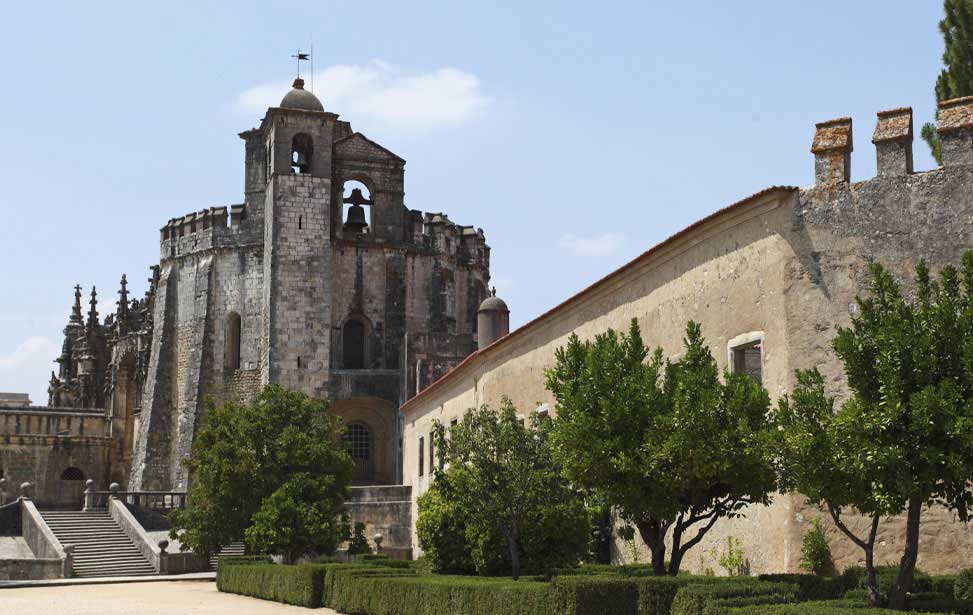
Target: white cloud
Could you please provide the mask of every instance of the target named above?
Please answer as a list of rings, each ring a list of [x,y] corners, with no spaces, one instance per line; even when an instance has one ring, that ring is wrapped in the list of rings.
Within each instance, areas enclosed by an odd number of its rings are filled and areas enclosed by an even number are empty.
[[[566,234],[561,239],[559,243],[560,247],[574,254],[584,256],[601,256],[614,254],[621,248],[625,240],[624,236],[619,234],[607,234],[595,235],[588,237],[581,237],[570,234]]]
[[[454,68],[446,67],[426,72],[409,71],[379,60],[374,60],[363,65],[334,65],[314,73],[314,90],[327,110],[333,111],[353,120],[371,121],[407,131],[422,131],[434,128],[464,124],[470,121],[483,111],[491,100],[483,93],[481,80],[473,74]],[[237,99],[238,107],[248,112],[263,112],[269,107],[278,105],[291,86],[291,82],[282,81],[255,86],[245,91]],[[306,78],[306,87],[310,87],[310,78]]]
[[[29,337],[10,354],[0,355],[0,391],[18,393],[29,393],[32,401],[36,405],[46,405],[47,401],[46,391],[50,373],[54,366],[53,361],[60,353],[60,346],[49,338],[42,336]]]

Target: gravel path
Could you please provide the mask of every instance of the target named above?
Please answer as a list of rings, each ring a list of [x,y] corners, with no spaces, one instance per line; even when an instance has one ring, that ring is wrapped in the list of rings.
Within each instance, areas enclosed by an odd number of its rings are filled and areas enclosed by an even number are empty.
[[[109,585],[95,585],[0,589],[0,613],[27,613],[73,615],[285,615],[295,614],[336,615],[334,611],[327,609],[308,609],[218,592],[214,582],[174,582],[136,583]]]

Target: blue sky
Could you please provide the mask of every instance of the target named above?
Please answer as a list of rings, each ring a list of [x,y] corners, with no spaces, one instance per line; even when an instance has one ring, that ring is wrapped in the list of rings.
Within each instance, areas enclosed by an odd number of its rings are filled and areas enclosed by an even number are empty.
[[[812,184],[811,139],[815,122],[850,114],[856,126],[852,179],[868,179],[876,167],[870,139],[877,110],[912,105],[918,124],[934,116],[933,84],[940,67],[939,0],[876,0],[636,2],[561,2],[190,2],[140,3],[17,2],[5,7],[5,33],[0,42],[5,94],[0,99],[4,138],[0,153],[0,240],[5,258],[0,259],[0,391],[28,392],[41,404],[76,284],[99,287],[102,317],[113,310],[119,277],[127,272],[133,291],[144,293],[149,266],[158,261],[158,230],[168,219],[197,209],[242,201],[243,144],[236,134],[258,124],[264,106],[280,100],[293,76],[295,48],[315,48],[315,90],[327,109],[406,159],[406,206],[447,213],[458,223],[483,227],[491,247],[494,282],[512,310],[513,327],[532,318],[695,220],[771,184]],[[934,166],[923,142],[916,140],[916,169]]]

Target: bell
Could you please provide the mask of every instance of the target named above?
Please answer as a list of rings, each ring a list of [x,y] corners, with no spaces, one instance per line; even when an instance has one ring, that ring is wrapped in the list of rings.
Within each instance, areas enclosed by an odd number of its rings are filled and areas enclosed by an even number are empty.
[[[297,168],[299,173],[307,173],[309,170],[309,162],[307,157],[305,153],[301,151],[297,152],[296,160],[293,166]]]
[[[362,233],[368,225],[365,216],[364,208],[360,205],[352,205],[348,210],[347,218],[342,230],[358,234]]]

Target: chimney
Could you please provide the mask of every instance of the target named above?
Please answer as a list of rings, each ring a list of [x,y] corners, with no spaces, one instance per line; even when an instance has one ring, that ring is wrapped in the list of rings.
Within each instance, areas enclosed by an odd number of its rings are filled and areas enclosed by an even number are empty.
[[[811,150],[815,157],[815,185],[848,182],[850,178],[850,155],[853,150],[852,135],[852,119],[846,117],[816,124],[816,130]]]
[[[940,102],[937,116],[943,167],[965,166],[973,164],[973,97],[964,97]]]
[[[895,176],[913,173],[913,154],[912,147],[914,135],[913,130],[913,113],[911,108],[899,108],[879,112],[877,123],[872,140],[876,147],[877,163],[877,171],[879,176]]]

